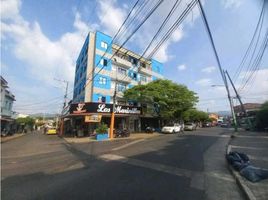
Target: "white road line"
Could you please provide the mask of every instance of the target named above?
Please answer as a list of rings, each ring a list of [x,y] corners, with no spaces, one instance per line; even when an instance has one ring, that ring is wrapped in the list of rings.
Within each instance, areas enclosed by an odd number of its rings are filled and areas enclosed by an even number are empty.
[[[113,148],[112,151],[115,151],[123,149],[137,143],[144,141],[146,139],[138,139],[140,140],[136,140],[132,142],[126,144],[119,147]]]
[[[252,147],[244,146],[230,145],[232,149],[233,148],[244,149],[260,150],[267,150],[267,148],[257,147]]]

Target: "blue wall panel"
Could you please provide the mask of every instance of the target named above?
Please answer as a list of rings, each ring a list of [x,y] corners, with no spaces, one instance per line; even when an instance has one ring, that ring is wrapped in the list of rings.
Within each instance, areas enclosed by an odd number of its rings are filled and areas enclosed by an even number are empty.
[[[96,34],[96,48],[103,51],[106,51],[106,49],[102,47],[101,46],[101,42],[103,42],[107,43],[108,48],[107,53],[110,53],[111,55],[112,51],[111,43],[112,41],[112,37],[109,36],[101,32],[97,31]]]
[[[93,83],[93,87],[95,87],[107,89],[111,89],[111,77],[99,74],[97,74],[94,79]],[[101,84],[101,78],[105,78],[106,80],[106,84]]]
[[[163,75],[163,64],[153,59],[151,59],[152,65],[152,71],[153,71],[159,74]]]

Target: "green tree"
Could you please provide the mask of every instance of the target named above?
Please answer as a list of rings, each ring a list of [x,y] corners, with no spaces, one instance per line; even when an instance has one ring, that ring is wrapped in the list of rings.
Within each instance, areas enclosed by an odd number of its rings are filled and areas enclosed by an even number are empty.
[[[208,121],[209,119],[208,114],[206,112],[195,110],[197,109],[190,109],[186,111],[184,111],[182,116],[183,120],[187,122],[187,121],[200,122]]]
[[[124,98],[129,101],[133,100],[147,105],[147,109],[145,112],[152,114],[154,114],[154,104],[159,105],[160,111],[159,113],[162,118],[168,120],[181,119],[183,112],[193,107],[197,103],[198,98],[194,92],[189,90],[186,86],[174,83],[169,80],[157,80],[144,85],[139,85],[125,91],[124,94]]]
[[[16,119],[16,123],[20,124],[21,125],[28,125],[29,127],[33,127],[33,126],[35,123],[35,119],[34,119],[30,117],[25,117],[27,118],[18,118]]]
[[[263,130],[263,129],[268,127],[268,101],[266,101],[261,107],[259,111],[257,112],[256,119],[256,125],[257,129],[262,130]]]

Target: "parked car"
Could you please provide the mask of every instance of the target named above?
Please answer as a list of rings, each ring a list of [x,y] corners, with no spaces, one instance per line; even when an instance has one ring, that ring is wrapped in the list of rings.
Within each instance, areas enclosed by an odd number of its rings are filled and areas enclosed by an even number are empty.
[[[231,126],[227,123],[222,123],[220,126],[223,128],[227,128]]]
[[[196,130],[197,126],[195,123],[185,123],[184,128],[184,130],[192,130],[190,131]]]
[[[182,126],[179,124],[173,123],[175,124],[169,124],[163,127],[161,131],[163,133],[178,133],[182,131]]]
[[[212,123],[210,122],[204,122],[202,125],[202,127],[211,127],[212,125]]]
[[[56,135],[57,133],[57,131],[55,127],[51,127],[47,129],[46,134],[49,135]]]

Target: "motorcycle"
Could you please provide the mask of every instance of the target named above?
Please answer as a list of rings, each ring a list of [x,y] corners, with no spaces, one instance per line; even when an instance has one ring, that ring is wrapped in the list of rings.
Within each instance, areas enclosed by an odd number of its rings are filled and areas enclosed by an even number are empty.
[[[153,128],[149,126],[147,128],[146,126],[145,132],[148,133],[153,133],[155,131],[154,128]]]
[[[130,131],[129,133],[128,129],[122,129],[124,130],[120,129],[115,129],[114,132],[114,137],[129,137],[130,135]]]

